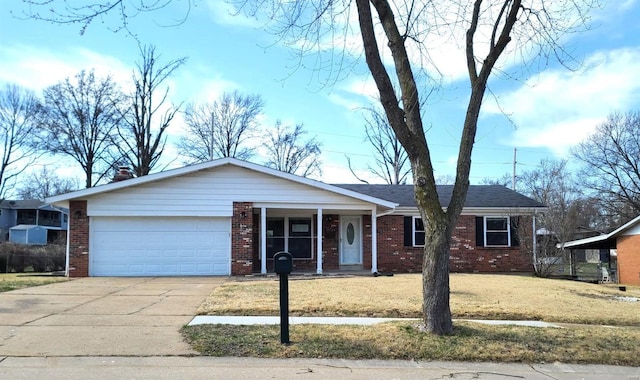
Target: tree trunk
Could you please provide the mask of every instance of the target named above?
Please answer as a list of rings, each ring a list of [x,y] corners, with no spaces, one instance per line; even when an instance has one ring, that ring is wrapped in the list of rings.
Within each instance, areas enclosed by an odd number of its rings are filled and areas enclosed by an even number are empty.
[[[426,231],[422,272],[423,292],[423,320],[425,329],[429,332],[439,335],[452,334],[452,324],[450,307],[449,264],[451,233],[451,229],[447,226],[447,222],[429,221],[425,227]]]

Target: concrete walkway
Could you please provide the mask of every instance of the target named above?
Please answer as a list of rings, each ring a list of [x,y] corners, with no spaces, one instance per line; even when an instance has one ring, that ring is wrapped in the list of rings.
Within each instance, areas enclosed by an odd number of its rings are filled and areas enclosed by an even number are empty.
[[[341,325],[372,325],[394,321],[419,321],[418,319],[402,318],[378,318],[356,317],[298,317],[292,316],[288,318],[291,325],[298,324],[318,324]],[[215,324],[244,325],[276,325],[280,324],[280,317],[270,316],[195,316],[188,325]],[[471,322],[490,325],[512,325],[532,327],[551,328],[564,328],[560,325],[539,321],[519,321],[497,320],[463,320]]]

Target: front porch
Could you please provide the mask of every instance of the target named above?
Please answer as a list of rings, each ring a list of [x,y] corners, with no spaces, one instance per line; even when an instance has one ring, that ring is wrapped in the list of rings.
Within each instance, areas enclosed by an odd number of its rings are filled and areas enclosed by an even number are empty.
[[[280,251],[286,251],[294,255],[294,272],[319,274],[328,273],[374,273],[378,272],[377,257],[377,240],[376,227],[377,211],[375,205],[368,209],[348,207],[341,208],[331,207],[289,207],[291,206],[239,203],[234,205],[234,214],[232,220],[232,274],[265,274],[273,272],[273,255]]]

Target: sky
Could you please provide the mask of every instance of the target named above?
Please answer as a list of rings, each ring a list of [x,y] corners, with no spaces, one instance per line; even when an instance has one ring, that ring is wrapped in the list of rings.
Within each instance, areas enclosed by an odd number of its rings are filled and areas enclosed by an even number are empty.
[[[138,43],[153,44],[164,61],[186,57],[187,61],[167,82],[173,103],[209,103],[225,92],[236,90],[244,94],[259,94],[265,102],[260,128],[272,128],[279,119],[286,125],[303,124],[308,136],[321,141],[323,174],[315,178],[328,183],[358,182],[347,167],[347,155],[359,177],[380,183],[366,168],[374,163],[372,149],[365,140],[363,109],[375,105],[376,89],[363,59],[354,61],[332,81],[325,83],[328,72],[313,69],[316,57],[298,57],[295,50],[264,29],[260,20],[230,15],[230,8],[220,0],[190,0],[175,0],[167,8],[129,18],[129,30],[137,36],[137,40],[125,31],[112,31],[120,24],[116,14],[93,21],[82,34],[78,24],[55,24],[25,17],[31,10],[45,15],[48,7],[60,7],[62,1],[54,0],[44,8],[30,8],[20,0],[0,2],[0,84],[16,83],[37,92],[83,70],[93,69],[100,75],[109,75],[125,87],[140,56]],[[521,66],[522,60],[507,58],[501,63],[511,75],[497,75],[490,82],[483,106],[472,160],[471,183],[481,183],[485,178],[496,179],[512,173],[516,148],[516,172],[534,170],[542,159],[568,159],[577,168],[570,155],[571,147],[588,137],[611,112],[636,111],[640,98],[640,0],[609,1],[592,13],[586,32],[568,35],[561,43],[579,61],[569,70],[553,60]],[[468,82],[459,46],[451,41],[440,41],[430,52],[440,74],[441,88],[428,96],[424,110],[424,122],[436,177],[453,178],[462,122],[468,98]],[[168,168],[182,166],[184,161],[173,144],[186,132],[179,118],[170,128],[165,160]],[[83,177],[78,167],[73,161],[45,158],[29,169],[34,170],[43,165],[63,176]],[[253,160],[260,164],[265,161],[259,154]]]

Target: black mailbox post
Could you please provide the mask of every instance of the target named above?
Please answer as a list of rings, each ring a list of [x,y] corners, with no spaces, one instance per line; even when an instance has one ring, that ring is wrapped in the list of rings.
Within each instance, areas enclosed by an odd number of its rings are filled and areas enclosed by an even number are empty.
[[[281,343],[286,344],[290,344],[289,333],[289,320],[288,313],[289,315],[288,297],[288,275],[292,272],[293,266],[293,259],[291,254],[287,252],[279,252],[274,255],[274,272],[279,275],[280,293],[280,314],[281,336]]]

